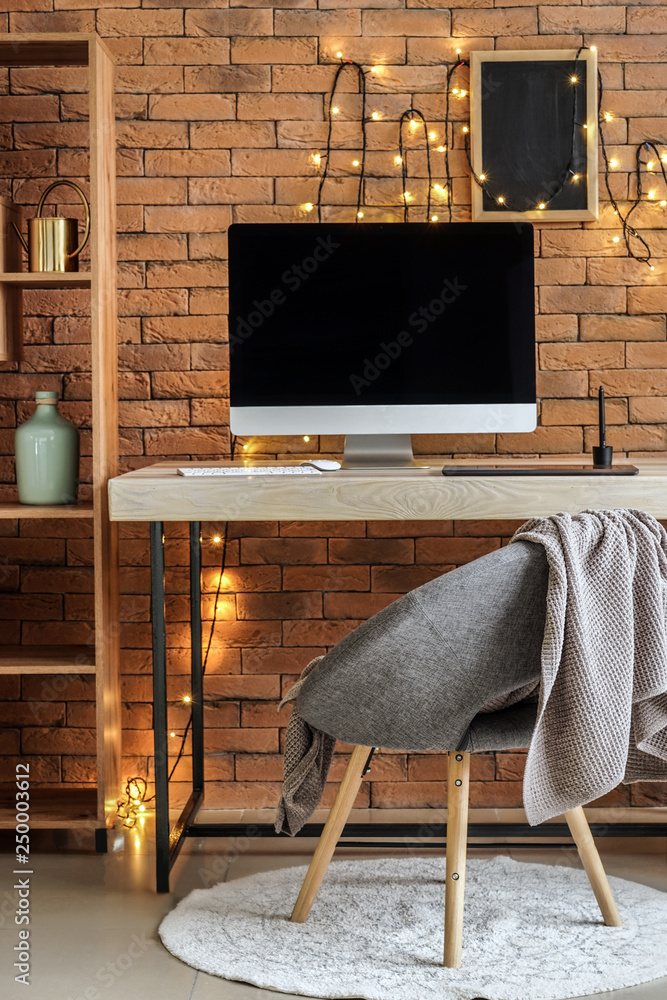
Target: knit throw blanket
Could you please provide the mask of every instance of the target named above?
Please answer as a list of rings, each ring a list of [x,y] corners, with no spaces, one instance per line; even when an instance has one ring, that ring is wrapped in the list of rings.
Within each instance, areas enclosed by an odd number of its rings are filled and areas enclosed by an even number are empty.
[[[639,510],[617,509],[532,519],[521,526],[513,538],[543,545],[550,565],[538,711],[524,776],[523,795],[528,822],[533,826],[605,794],[622,782],[667,779],[667,533],[655,519]],[[276,821],[276,832],[297,833],[320,801],[336,739],[311,727],[293,707],[286,737],[283,790]],[[282,703],[296,699],[302,682],[322,658],[312,661]],[[517,700],[516,691],[483,709],[498,710]],[[533,697],[533,685],[519,694]]]
[[[513,537],[544,545],[549,565],[546,623],[542,651],[540,701],[524,777],[523,796],[528,820],[533,826],[604,794],[623,782],[667,779],[667,533],[654,518],[638,510],[622,509],[558,515],[526,522]]]

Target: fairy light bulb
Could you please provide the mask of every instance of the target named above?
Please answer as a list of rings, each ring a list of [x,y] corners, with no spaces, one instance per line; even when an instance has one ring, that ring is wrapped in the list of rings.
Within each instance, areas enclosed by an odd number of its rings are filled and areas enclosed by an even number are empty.
[[[359,165],[359,161],[355,159],[355,160],[352,161],[352,165],[355,167],[358,167]]]
[[[432,141],[436,139],[437,137],[436,133],[434,131],[430,131],[428,135],[430,140]]]
[[[371,116],[373,120],[379,120],[381,116],[379,112],[377,111],[373,111]]]
[[[246,444],[243,445],[243,451],[248,450],[248,445]]]
[[[443,189],[442,185],[438,184],[434,184],[433,186],[435,191],[441,192]]]
[[[336,54],[337,58],[342,58],[343,56],[342,52],[338,50]]]
[[[467,90],[463,89],[459,91],[458,96],[461,100],[461,98],[465,98],[467,95]]]
[[[586,123],[584,123],[582,127],[586,130],[588,129],[588,124]]]
[[[597,50],[597,48],[595,45],[591,45],[589,51],[594,52],[598,51]]]
[[[604,121],[609,122],[613,120],[613,115],[609,112],[605,112],[604,115]]]
[[[221,541],[221,536],[217,535],[213,537],[213,541],[215,544],[219,544]]]
[[[363,211],[358,211],[357,214],[357,218],[361,218],[360,219],[364,217],[364,215]]]
[[[321,161],[321,156],[318,152],[312,155],[312,160],[315,165],[320,165]]]
[[[417,122],[413,117],[410,121],[410,125],[411,129],[416,129],[417,127]]]
[[[191,703],[192,699],[190,695],[186,694],[187,695],[184,695],[182,701],[186,704],[187,704]]]
[[[437,147],[437,151],[442,153],[446,151],[446,146],[442,145],[441,145]]]
[[[649,200],[655,200],[656,198],[656,192],[655,190],[651,190],[648,192],[648,196]]]
[[[500,204],[504,204],[505,202],[505,200],[503,196],[499,196],[496,201]]]
[[[620,237],[616,236],[613,238],[613,242],[616,243],[620,242]]]
[[[309,202],[305,203],[304,203],[303,207],[306,212],[311,212],[313,209],[313,203]]]
[[[144,807],[143,803],[139,805],[139,811],[141,812],[145,812],[146,810],[145,805]]]
[[[458,95],[459,91],[459,89],[458,87],[454,87],[452,90],[452,92],[453,94]]]
[[[394,157],[394,161],[396,165],[400,165],[402,162],[402,158],[399,154]]]
[[[462,129],[462,131],[464,134],[468,134],[469,132],[469,127],[466,125],[464,125]]]
[[[462,50],[459,48],[456,49],[456,54],[459,55],[461,54]]]
[[[310,437],[308,435],[304,435],[303,438],[304,442],[308,442],[310,441]]]
[[[438,215],[434,215],[431,217],[431,221],[433,222],[437,222],[438,220]]]
[[[538,209],[540,210],[544,210],[546,208],[546,204],[542,202],[538,205]]]
[[[652,161],[648,161],[646,165],[647,170],[653,170],[654,166],[654,162]]]
[[[651,271],[654,271],[655,270],[655,266],[653,265],[651,265],[649,266]]]
[[[572,180],[576,182],[577,181],[579,180],[579,176],[581,176],[577,173],[574,173],[572,176]]]
[[[609,162],[610,167],[615,169],[618,165],[618,161],[616,158],[612,158]]]
[[[667,201],[663,200],[660,202],[660,206],[662,207],[666,207],[667,205]]]
[[[480,182],[481,180],[482,182],[486,180],[486,175],[483,173],[479,175]]]
[[[170,732],[170,736],[171,738],[175,738],[176,735],[174,731]]]
[[[332,107],[331,109],[331,113],[335,115],[337,115],[338,114],[340,109],[337,107]]]
[[[662,153],[664,154],[661,155],[661,159],[663,163],[667,163],[667,154]]]
[[[377,73],[378,71],[378,67],[376,66],[371,67],[371,73]]]
[[[578,78],[577,77],[573,75],[570,79],[573,84],[575,84],[578,82]]]

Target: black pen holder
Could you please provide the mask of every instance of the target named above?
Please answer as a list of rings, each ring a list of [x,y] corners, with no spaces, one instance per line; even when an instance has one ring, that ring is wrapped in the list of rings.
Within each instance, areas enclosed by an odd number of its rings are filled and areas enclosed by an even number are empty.
[[[592,448],[593,462],[594,467],[600,468],[612,466],[613,446],[595,446]]]

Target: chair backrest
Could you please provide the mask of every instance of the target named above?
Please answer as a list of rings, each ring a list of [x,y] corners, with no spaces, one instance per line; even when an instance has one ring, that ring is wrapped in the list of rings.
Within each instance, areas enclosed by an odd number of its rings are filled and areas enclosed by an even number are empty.
[[[527,744],[518,735],[531,732],[535,706],[519,706],[475,719],[483,706],[540,678],[540,652],[545,623],[548,568],[543,546],[520,540],[439,577],[396,601],[342,639],[322,660],[305,681],[298,698],[299,712],[313,726],[348,743],[406,750],[499,749]],[[519,742],[513,742],[498,728],[498,746],[481,745],[504,719]],[[468,745],[477,732],[477,745]]]

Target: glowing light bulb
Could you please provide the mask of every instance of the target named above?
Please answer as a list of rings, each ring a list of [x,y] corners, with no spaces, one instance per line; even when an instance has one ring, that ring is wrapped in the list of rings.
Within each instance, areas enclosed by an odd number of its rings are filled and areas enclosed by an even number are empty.
[[[306,212],[311,212],[313,209],[313,203],[309,202],[305,203],[304,203],[303,207]]]
[[[342,52],[340,51],[336,52],[337,58],[342,58]]]
[[[406,192],[408,191],[404,192],[403,196],[406,201],[410,199],[411,195],[410,192]]]
[[[485,181],[486,179],[486,175],[483,173],[479,175],[479,179],[482,181]]]
[[[312,155],[312,160],[314,164],[319,165],[321,162],[321,156],[318,152]]]
[[[593,52],[597,51],[597,47],[595,45],[591,45],[593,46],[590,46],[590,51]]]
[[[656,198],[656,192],[655,190],[651,190],[648,192],[648,196],[649,200],[655,200]]]
[[[400,165],[402,162],[402,158],[400,155],[396,155],[394,158],[394,160],[395,164]]]
[[[376,73],[378,72],[378,68],[377,66],[373,66],[372,68],[371,66],[371,72]]]
[[[310,441],[310,437],[308,435],[304,435],[303,438],[304,442],[308,442]]]
[[[440,152],[445,152],[446,150],[446,146],[442,145],[441,145],[437,147],[437,151]]]
[[[432,223],[433,222],[437,222],[438,221],[438,217],[437,215],[433,215],[431,218]]]
[[[459,98],[465,98],[463,97],[467,96],[467,92],[465,89],[461,89],[458,94]]]
[[[174,731],[170,732],[170,736],[171,738],[175,738],[176,735]]]
[[[467,134],[469,131],[469,127],[466,125],[464,125],[462,129],[463,134]]]
[[[588,129],[588,124],[586,123],[584,123],[583,126],[584,129]]]
[[[617,236],[613,238],[613,242],[616,243],[620,242],[620,237]]]
[[[428,135],[430,140],[434,141],[437,137],[435,132],[431,131]]]
[[[214,543],[219,544],[221,541],[221,536],[217,535],[213,537],[213,541]]]
[[[332,107],[331,109],[331,113],[334,114],[338,114],[340,109],[337,107]]]
[[[571,76],[571,82],[575,84],[578,82],[578,78],[575,76]]]
[[[667,154],[662,154],[661,157],[661,159],[663,163],[667,163]]]
[[[248,445],[244,444],[243,446],[243,450],[247,450],[248,449]]]
[[[650,270],[652,271],[656,270],[655,269],[654,265],[650,265]]]
[[[358,167],[359,166],[359,162],[358,160],[354,160],[353,159],[352,164],[354,167]]]
[[[145,812],[145,806],[142,804],[140,804],[139,807],[139,811],[141,812]]]
[[[539,211],[540,210],[544,210],[546,208],[546,204],[545,203],[540,203],[538,206]]]
[[[667,201],[663,200],[660,203],[661,207],[666,207],[667,205]]]
[[[615,169],[618,165],[618,161],[616,158],[612,158],[609,162],[610,167]]]
[[[410,126],[412,129],[416,129],[417,127],[417,122],[413,117],[410,121]]]
[[[183,702],[187,704],[189,704],[191,701],[192,700],[190,695],[187,694],[183,696]]]
[[[443,190],[443,189],[442,185],[438,184],[434,184],[434,190],[438,191],[439,192]]]
[[[363,218],[364,216],[364,215],[363,211],[358,211],[357,213],[357,217],[359,218]]]
[[[605,111],[604,116],[604,121],[609,122],[613,120],[613,117],[611,113]]]
[[[461,54],[462,50],[459,48],[456,49],[456,54]]]
[[[496,201],[500,204],[504,204],[505,200],[503,196],[499,196]]]
[[[379,120],[381,116],[379,112],[378,111],[374,111],[371,116],[373,120]]]
[[[653,170],[654,166],[654,162],[652,161],[648,161],[646,165],[647,170]]]
[[[576,173],[572,175],[572,180],[574,181],[578,181],[580,175]]]
[[[452,90],[452,93],[456,95],[459,93],[459,89],[458,87],[454,87]]]

